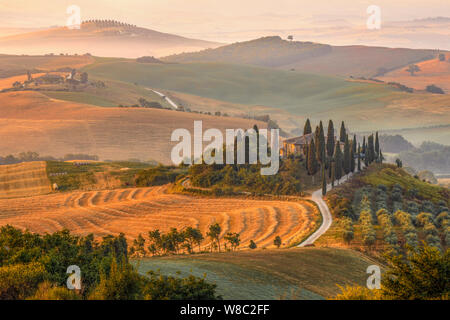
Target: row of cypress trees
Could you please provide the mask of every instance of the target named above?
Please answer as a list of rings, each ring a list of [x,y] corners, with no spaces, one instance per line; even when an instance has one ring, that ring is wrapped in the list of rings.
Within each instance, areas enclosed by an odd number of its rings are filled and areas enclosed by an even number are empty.
[[[367,166],[374,162],[383,162],[383,157],[379,142],[378,132],[367,137],[367,142],[364,135],[362,147],[357,143],[356,134],[350,139],[344,121],[342,121],[339,135],[339,139],[336,139],[333,120],[329,120],[327,132],[327,136],[324,135],[324,129],[322,120],[316,128],[313,137],[305,151],[306,155],[306,167],[308,174],[312,176],[314,181],[314,177],[320,169],[322,172],[322,190],[324,195],[326,194],[327,184],[327,176],[333,187],[336,180],[340,180],[343,176],[355,171],[356,169],[361,170],[361,160]],[[308,118],[304,127],[304,136],[312,134],[311,122]]]

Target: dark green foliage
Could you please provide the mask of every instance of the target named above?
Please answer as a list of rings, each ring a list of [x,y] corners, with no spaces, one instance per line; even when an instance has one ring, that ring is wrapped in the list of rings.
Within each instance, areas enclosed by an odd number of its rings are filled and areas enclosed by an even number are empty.
[[[344,144],[344,148],[343,165],[343,169],[345,173],[346,174],[350,173],[351,169],[351,149],[350,144],[348,138],[348,136],[346,136]]]
[[[170,167],[159,166],[157,167],[140,171],[137,175],[135,180],[136,186],[141,187],[156,186],[174,182],[179,174],[171,169]]]
[[[338,181],[339,180],[342,178],[343,170],[343,158],[342,153],[339,144],[337,142],[334,154],[335,172],[335,177]]]
[[[317,172],[318,168],[318,164],[316,156],[316,149],[315,145],[314,140],[311,140],[311,142],[308,148],[307,162],[307,166],[308,172],[310,175],[315,175]]]
[[[231,190],[250,192],[257,195],[262,194],[294,195],[299,194],[308,186],[310,186],[310,178],[307,179],[308,174],[303,157],[288,157],[280,160],[280,167],[277,175],[262,176],[260,170],[262,165],[194,165],[189,168],[189,173],[193,185],[197,187],[208,188],[218,186],[223,190],[233,189]]]
[[[442,253],[437,249],[429,246],[422,246],[417,248],[409,248],[407,255],[403,258],[402,256],[387,256],[388,266],[388,270],[382,280],[382,294],[388,298],[398,300],[433,299],[448,299],[450,292],[450,249]]]
[[[340,131],[340,142],[345,142],[346,137],[347,135],[345,126],[344,121],[342,121]]]
[[[334,121],[330,120],[328,125],[327,142],[326,146],[327,152],[327,154],[329,158],[333,157],[334,153],[335,146],[335,142],[334,127],[333,122]]]
[[[256,243],[252,240],[250,240],[249,248],[252,249],[256,249],[257,247]]]
[[[307,119],[305,124],[303,134],[306,135],[312,133],[312,129],[311,126],[310,121],[311,120]]]
[[[280,236],[276,236],[274,240],[274,245],[277,246],[278,249],[281,245],[282,243],[282,241]]]

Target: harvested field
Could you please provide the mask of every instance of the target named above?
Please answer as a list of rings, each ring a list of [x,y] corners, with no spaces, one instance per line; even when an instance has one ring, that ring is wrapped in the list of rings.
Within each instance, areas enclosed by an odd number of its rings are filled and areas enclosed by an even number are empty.
[[[22,163],[10,165],[4,165],[0,166],[0,198],[4,198],[21,197],[44,194],[50,193],[52,191],[50,182],[47,177],[46,170],[46,162],[29,162],[27,163]],[[23,203],[27,200],[21,199]]]
[[[278,235],[282,238],[283,246],[294,245],[316,228],[316,220],[319,213],[314,205],[306,201],[289,201],[199,198],[184,195],[168,194],[166,185],[161,187],[120,189],[116,190],[65,193],[31,197],[26,199],[0,199],[0,225],[8,224],[38,233],[53,232],[65,228],[83,236],[93,232],[98,238],[109,234],[116,235],[122,232],[130,239],[136,238],[139,233],[146,234],[149,230],[159,229],[164,232],[173,227],[180,229],[190,226],[198,227],[205,236],[209,225],[218,222],[222,227],[222,237],[228,232],[236,232],[241,234],[241,247],[248,247],[250,240],[254,240],[259,247],[273,247],[273,240]],[[205,239],[204,246],[208,245],[209,241]]]
[[[15,154],[26,151],[35,151],[42,155],[50,155],[56,157],[61,157],[68,153],[78,153],[98,155],[100,159],[116,160],[135,159],[147,160],[151,159],[166,164],[171,164],[171,150],[178,142],[171,142],[171,135],[174,130],[180,128],[185,128],[193,132],[194,121],[199,120],[203,121],[203,129],[216,128],[221,130],[237,128],[250,129],[256,123],[260,129],[266,127],[265,123],[252,120],[228,117],[218,117],[200,114],[148,108],[112,108],[96,107],[91,105],[52,99],[39,92],[19,92],[0,93],[0,134],[3,138],[0,142],[0,149],[3,155],[10,154]]]

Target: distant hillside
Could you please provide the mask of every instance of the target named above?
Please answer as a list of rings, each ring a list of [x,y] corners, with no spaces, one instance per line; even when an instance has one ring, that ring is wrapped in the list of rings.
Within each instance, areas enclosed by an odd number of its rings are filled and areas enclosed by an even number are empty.
[[[203,120],[203,129],[212,128],[223,130],[230,128],[252,128],[255,123],[261,128],[266,128],[265,123],[259,121],[228,117],[219,117],[159,109],[139,108],[98,107],[85,103],[63,101],[48,97],[38,92],[27,91],[0,93],[0,131],[1,135],[0,148],[2,155],[15,154],[26,151],[35,151],[40,154],[61,157],[69,153],[96,154],[100,159],[119,160],[130,159],[153,160],[167,164],[171,163],[170,159],[171,149],[177,142],[171,142],[171,133],[178,128],[185,128],[192,131],[194,120]]]
[[[387,73],[380,77],[378,79],[388,82],[397,82],[417,90],[425,90],[428,85],[435,85],[442,89],[445,93],[450,94],[450,53],[442,53],[434,59],[421,62],[416,64],[420,71],[415,72],[412,74],[407,71],[407,67],[400,68]]]
[[[333,46],[309,42],[287,41],[277,36],[272,36],[244,42],[236,43],[214,49],[210,49],[192,53],[184,53],[165,57],[164,61],[177,62],[223,62],[281,68],[281,69],[332,75],[355,76],[374,76],[413,63],[433,58],[436,53],[432,50],[416,50],[410,49],[357,46]]]
[[[135,58],[141,56],[160,56],[189,51],[195,51],[216,47],[220,44],[201,40],[191,39],[171,34],[164,33],[111,20],[93,20],[82,23],[81,29],[70,29],[66,27],[61,27],[0,38],[1,53],[16,54],[44,54],[52,52],[56,54],[63,53],[74,53],[83,54],[88,52],[97,56],[120,57]]]
[[[408,128],[444,124],[449,122],[448,104],[450,97],[446,95],[418,94],[405,93],[385,84],[352,82],[341,78],[252,66],[211,62],[203,63],[145,64],[119,59],[107,59],[87,66],[83,68],[90,76],[103,79],[111,79],[152,88],[178,92],[241,105],[260,106],[261,114],[270,114],[272,119],[276,119],[283,129],[303,128],[305,118],[298,122],[288,114],[284,117],[285,123],[276,117],[280,111],[303,117],[310,117],[312,121],[332,118],[346,121],[355,131],[359,131]],[[222,113],[229,111],[225,109],[220,109]],[[191,108],[195,110],[195,102]]]

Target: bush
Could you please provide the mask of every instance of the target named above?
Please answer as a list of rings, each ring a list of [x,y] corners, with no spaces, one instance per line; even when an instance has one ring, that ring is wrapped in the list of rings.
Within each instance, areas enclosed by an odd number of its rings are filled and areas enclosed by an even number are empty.
[[[426,91],[431,93],[438,94],[445,94],[445,92],[440,88],[434,85],[429,85],[426,87]]]
[[[45,279],[47,274],[43,265],[36,262],[26,264],[17,264],[0,267],[0,300],[22,300],[34,294],[39,284]]]

